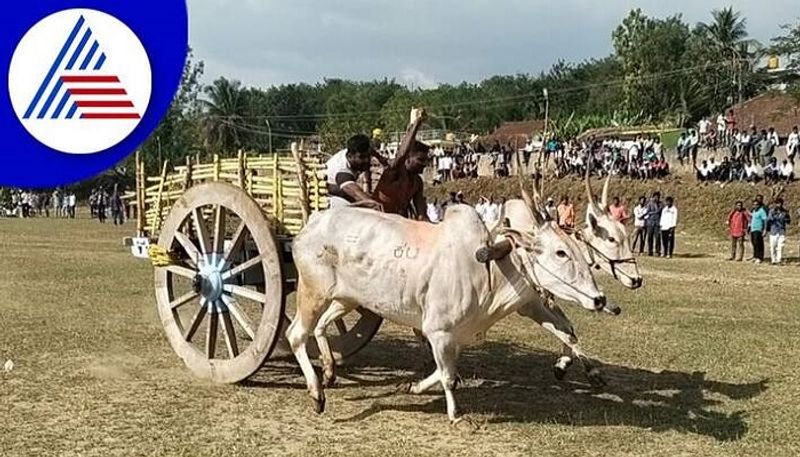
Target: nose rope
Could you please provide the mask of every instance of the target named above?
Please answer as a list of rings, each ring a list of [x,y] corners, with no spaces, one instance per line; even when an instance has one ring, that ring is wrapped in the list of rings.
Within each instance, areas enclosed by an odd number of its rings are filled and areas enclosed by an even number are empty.
[[[596,297],[593,297],[577,288],[554,273],[535,258],[534,257],[533,264],[538,265],[546,272],[558,281],[562,283],[577,293],[594,302]],[[530,274],[540,286],[535,289],[543,289],[541,286],[541,282],[535,272],[535,269],[531,266],[529,266],[530,262],[527,255],[522,255],[522,260],[525,265],[526,270],[529,270]]]
[[[616,264],[637,264],[636,260],[632,257],[620,259],[611,259],[591,243],[585,239],[580,231],[576,231],[576,237],[589,248],[589,256],[591,260],[590,267],[598,264],[594,256],[595,253],[604,260],[610,264],[612,276],[619,281],[618,273],[628,279],[634,282],[636,278],[628,274],[622,270],[617,270]]]

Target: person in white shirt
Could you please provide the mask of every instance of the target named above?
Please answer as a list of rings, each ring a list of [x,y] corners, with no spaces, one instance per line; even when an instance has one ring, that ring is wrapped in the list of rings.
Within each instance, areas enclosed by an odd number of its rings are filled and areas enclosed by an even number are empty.
[[[498,220],[500,212],[501,204],[494,202],[494,198],[490,197],[484,208],[484,222],[487,224],[494,224]]]
[[[794,179],[794,169],[793,164],[789,163],[788,160],[783,160],[781,165],[779,169],[780,178],[788,183]]]
[[[641,256],[644,252],[646,234],[645,219],[647,212],[647,200],[645,196],[641,196],[637,204],[634,209],[634,228],[635,228],[632,248],[633,252],[636,252],[637,241],[639,244],[639,248],[638,252]]]
[[[700,138],[697,132],[691,129],[689,137],[689,150],[691,157],[691,162],[694,167],[696,165],[697,155],[699,146]]]
[[[327,188],[329,197],[330,207],[345,206],[358,202],[362,206],[382,211],[381,205],[368,194],[357,182],[359,177],[365,172],[369,172],[372,158],[375,157],[380,160],[385,160],[375,152],[367,135],[355,135],[348,140],[347,147],[334,154],[326,163]]]
[[[666,206],[662,209],[660,221],[661,237],[663,247],[662,256],[668,258],[672,258],[675,242],[675,230],[678,220],[678,209],[673,205],[673,201],[672,197],[666,197],[665,202]]]
[[[70,193],[68,200],[69,202],[69,217],[73,219],[76,217],[76,196],[74,192]]]
[[[705,138],[708,132],[711,122],[706,119],[701,119],[698,123],[698,127],[699,133],[701,138]]]
[[[748,157],[752,158],[750,151],[751,135],[745,130],[741,132],[740,131],[738,145],[739,143],[739,152],[746,155]]]
[[[800,134],[798,131],[798,126],[795,126],[789,136],[786,147],[787,158],[792,165],[794,165],[794,160],[796,155],[800,149]]]
[[[718,141],[722,141],[725,140],[726,122],[724,115],[721,112],[717,117],[716,121],[716,125],[718,136]]]
[[[427,207],[427,216],[430,222],[435,224],[440,222],[442,217],[442,209],[438,202],[438,199],[434,199],[433,202],[428,202]]]
[[[753,183],[757,182],[760,178],[760,174],[759,167],[753,162],[747,161],[744,168],[746,181]]]
[[[705,160],[701,162],[700,167],[695,166],[697,179],[702,182],[706,182],[709,177],[709,170],[707,162]]]
[[[475,205],[475,209],[481,219],[485,222],[486,222],[486,208],[488,204],[485,198],[484,197],[480,197],[477,204]]]

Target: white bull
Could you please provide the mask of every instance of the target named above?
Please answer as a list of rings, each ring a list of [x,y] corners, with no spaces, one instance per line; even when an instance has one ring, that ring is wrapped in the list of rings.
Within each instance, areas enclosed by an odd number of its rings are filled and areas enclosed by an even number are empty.
[[[588,201],[586,213],[586,227],[571,235],[579,244],[587,261],[593,266],[609,273],[624,286],[633,289],[641,287],[643,281],[632,253],[626,228],[623,224],[611,217],[608,211],[609,176],[604,183],[601,202],[597,202],[591,189],[591,185],[587,174],[586,187]],[[542,297],[538,296],[530,303],[520,309],[519,313],[532,319],[563,341],[563,332],[572,336],[571,343],[565,343],[563,353],[554,366],[554,371],[557,378],[562,379],[567,369],[573,362],[573,357],[581,361],[590,380],[598,385],[603,383],[600,372],[577,344],[577,337],[570,321],[560,308],[553,303],[542,303]],[[515,199],[505,202],[503,212],[510,228],[520,230],[537,225],[526,203],[522,200]],[[614,314],[619,314],[620,308],[610,304],[604,309]],[[538,204],[541,199],[539,191],[534,184],[534,199]]]
[[[421,393],[440,383],[444,387],[449,420],[458,420],[453,393],[457,381],[456,362],[461,350],[500,319],[532,302],[543,287],[559,298],[578,303],[589,310],[602,310],[605,301],[577,244],[553,223],[544,221],[528,230],[499,229],[496,237],[491,235],[472,207],[459,205],[448,208],[443,223],[434,225],[358,208],[346,207],[315,214],[294,241],[293,249],[298,275],[297,314],[287,332],[287,338],[303,372],[317,412],[323,412],[325,403],[324,391],[307,355],[306,342],[321,315],[336,301],[339,312],[326,314],[333,320],[361,306],[399,324],[419,330],[430,343],[437,369],[428,378],[412,386],[411,393]],[[325,342],[319,351],[330,358],[330,351]],[[475,259],[482,256],[494,261],[483,264]]]

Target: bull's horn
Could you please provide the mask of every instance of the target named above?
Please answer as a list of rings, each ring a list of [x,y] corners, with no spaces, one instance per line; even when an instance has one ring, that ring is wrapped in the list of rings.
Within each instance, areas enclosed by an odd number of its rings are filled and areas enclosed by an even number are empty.
[[[609,173],[606,179],[604,184],[602,193],[601,206],[604,212],[605,211],[606,211],[608,207],[608,200],[609,186],[611,178],[611,174]]]
[[[513,249],[513,244],[507,239],[497,243],[479,248],[476,252],[475,255],[476,260],[481,263],[487,263],[491,261],[495,261],[503,258],[510,254]]]
[[[515,157],[517,172],[517,176],[523,200],[530,211],[532,217],[540,226],[544,224],[544,219],[539,211],[537,203],[533,200],[525,188],[522,176],[522,169],[519,157],[519,152],[516,150]],[[536,191],[534,186],[534,195],[539,195]]]
[[[596,204],[591,186],[590,179],[590,165],[591,164],[587,163],[587,166],[585,178],[585,185],[589,202],[591,204],[597,205]]]

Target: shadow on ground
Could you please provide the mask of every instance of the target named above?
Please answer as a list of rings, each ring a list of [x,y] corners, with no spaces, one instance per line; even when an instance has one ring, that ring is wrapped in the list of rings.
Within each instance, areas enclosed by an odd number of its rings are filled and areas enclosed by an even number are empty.
[[[552,372],[555,354],[500,342],[487,342],[479,347],[466,350],[459,361],[459,372],[464,382],[455,395],[462,414],[487,415],[489,423],[534,423],[579,426],[626,426],[643,428],[658,432],[673,431],[703,435],[722,441],[740,440],[749,431],[743,410],[729,413],[718,410],[731,409],[730,402],[756,397],[766,390],[769,380],[738,384],[708,380],[704,372],[652,371],[605,363],[602,368],[607,387],[591,388],[581,367],[574,365],[564,381],[556,381]],[[419,380],[434,368],[427,362],[429,355],[411,340],[377,339],[339,370],[339,386],[360,386],[376,392],[365,395],[343,397],[347,401],[370,401],[370,407],[351,417],[338,418],[334,422],[356,422],[384,411],[420,412],[445,416],[445,404],[440,392],[432,392],[404,405],[402,398],[407,395],[394,392],[397,385],[411,379]],[[268,363],[262,371],[243,385],[251,387],[289,387],[305,389],[305,383],[292,359]],[[329,408],[335,410],[334,402]]]

